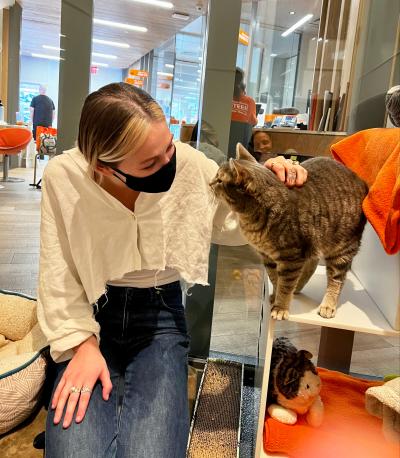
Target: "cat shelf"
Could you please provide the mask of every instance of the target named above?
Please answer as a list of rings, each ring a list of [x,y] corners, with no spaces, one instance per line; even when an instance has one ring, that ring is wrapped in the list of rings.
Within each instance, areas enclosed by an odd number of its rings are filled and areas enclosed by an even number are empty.
[[[336,315],[333,319],[326,319],[319,316],[317,310],[326,289],[326,279],[325,266],[318,266],[316,271],[301,293],[294,296],[290,308],[289,321],[305,324],[385,336],[400,336],[399,326],[400,316],[400,290],[399,277],[400,255],[390,256],[385,254],[372,228],[368,223],[363,238],[363,243],[360,251],[353,263],[354,271],[349,272],[342,292],[339,299]],[[261,324],[264,330],[260,337],[260,353],[263,366],[259,373],[261,390],[261,394],[255,458],[288,458],[282,454],[269,454],[264,451],[263,438],[266,398],[267,394],[272,346],[274,337],[275,321],[269,318],[269,307],[268,295],[272,290],[272,284],[267,279],[266,296],[263,305],[264,317],[265,321]]]
[[[335,328],[387,336],[396,336],[400,333],[393,329],[373,300],[371,298],[355,275],[351,272],[349,272],[342,292],[339,299],[339,303],[335,317],[330,319],[323,318],[317,313],[318,307],[323,297],[326,286],[326,275],[324,266],[318,266],[316,271],[310,281],[300,294],[295,295],[291,303],[289,321],[305,324]],[[268,289],[272,290],[272,285],[270,284]]]

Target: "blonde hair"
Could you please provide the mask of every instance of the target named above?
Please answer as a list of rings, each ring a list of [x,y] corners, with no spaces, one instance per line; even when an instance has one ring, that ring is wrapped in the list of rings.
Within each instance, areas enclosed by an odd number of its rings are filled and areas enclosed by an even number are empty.
[[[126,83],[112,83],[90,94],[86,99],[83,106],[79,125],[78,146],[88,163],[93,178],[99,181],[99,177],[95,170],[98,163],[117,165],[130,154],[134,154],[146,140],[151,123],[164,121],[165,117],[161,108],[155,100],[145,91]]]

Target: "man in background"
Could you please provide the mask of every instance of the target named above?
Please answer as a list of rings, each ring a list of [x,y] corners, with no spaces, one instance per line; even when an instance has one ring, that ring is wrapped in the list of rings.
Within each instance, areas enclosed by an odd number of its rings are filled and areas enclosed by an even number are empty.
[[[31,120],[33,127],[33,137],[36,141],[36,130],[38,126],[51,127],[55,114],[55,107],[53,102],[51,98],[46,95],[46,86],[41,85],[39,89],[39,95],[34,97],[31,102],[30,109],[31,116]]]

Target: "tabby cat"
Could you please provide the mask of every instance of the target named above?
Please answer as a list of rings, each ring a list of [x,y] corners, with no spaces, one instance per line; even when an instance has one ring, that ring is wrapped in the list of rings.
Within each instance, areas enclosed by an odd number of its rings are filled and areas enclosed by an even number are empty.
[[[317,157],[305,161],[301,164],[308,171],[308,179],[302,187],[288,188],[267,168],[258,164],[253,157],[241,144],[237,145],[237,159],[231,159],[222,165],[210,185],[217,197],[226,201],[230,208],[238,214],[242,233],[264,258],[267,271],[273,286],[273,292],[271,296],[271,316],[279,320],[288,318],[290,301],[294,292],[299,292],[305,285],[315,270],[321,256],[325,259],[328,280],[325,294],[318,311],[322,317],[330,318],[335,315],[337,303],[346,275],[359,248],[365,220],[361,205],[368,191],[367,185],[345,166],[329,158]]]

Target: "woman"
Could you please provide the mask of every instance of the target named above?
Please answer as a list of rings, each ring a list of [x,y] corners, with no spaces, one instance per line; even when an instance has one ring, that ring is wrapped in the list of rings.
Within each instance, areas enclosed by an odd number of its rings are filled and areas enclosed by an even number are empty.
[[[254,127],[257,123],[256,106],[254,99],[246,95],[245,91],[246,87],[244,80],[244,71],[237,66],[235,74],[234,91],[232,105],[231,120],[249,124]]]
[[[264,163],[266,160],[276,156],[276,154],[272,153],[272,141],[270,136],[267,132],[260,130],[256,130],[252,135],[251,139],[249,143],[249,148],[251,153],[257,161]]]
[[[184,457],[189,429],[187,397],[187,357],[189,345],[180,282],[207,284],[208,256],[211,238],[233,244],[242,243],[237,229],[228,230],[225,223],[227,210],[217,204],[207,185],[216,172],[218,165],[187,145],[173,142],[161,108],[146,92],[124,83],[107,85],[88,96],[83,106],[79,128],[78,147],[53,159],[46,168],[43,179],[38,319],[50,345],[51,356],[57,364],[57,374],[46,426],[46,456],[53,457]],[[272,167],[282,181],[299,185],[306,179],[303,170],[282,159],[276,159]]]

